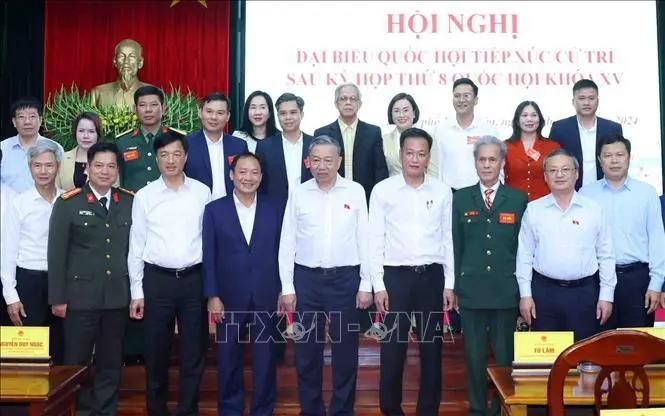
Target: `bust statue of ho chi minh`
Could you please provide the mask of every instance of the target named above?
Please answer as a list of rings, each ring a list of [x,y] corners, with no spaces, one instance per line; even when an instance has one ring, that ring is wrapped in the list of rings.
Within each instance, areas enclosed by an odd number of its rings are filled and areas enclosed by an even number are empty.
[[[96,86],[91,92],[92,98],[92,105],[97,107],[108,106],[120,106],[134,109],[134,93],[140,87],[148,84],[141,82],[138,78],[138,72],[142,67],[144,63],[141,44],[132,39],[123,39],[115,47],[115,51],[113,61],[113,65],[117,68],[118,77],[116,81]]]

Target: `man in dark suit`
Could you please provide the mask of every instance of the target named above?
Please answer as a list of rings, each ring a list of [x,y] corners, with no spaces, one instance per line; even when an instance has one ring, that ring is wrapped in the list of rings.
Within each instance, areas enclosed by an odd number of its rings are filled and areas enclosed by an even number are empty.
[[[264,195],[257,196],[257,190],[261,181],[261,161],[254,155],[247,152],[236,157],[231,167],[231,176],[236,188],[228,196],[212,202],[205,209],[203,221],[203,254],[204,294],[208,299],[208,309],[217,325],[218,387],[218,414],[229,415],[240,415],[244,413],[243,362],[239,339],[247,324],[252,347],[253,384],[250,414],[257,416],[272,415],[276,396],[276,378],[272,336],[274,325],[272,318],[276,309],[280,288],[278,265],[278,250],[282,215],[274,204]]]
[[[455,282],[455,291],[458,301],[464,338],[468,390],[471,415],[487,415],[487,344],[490,343],[497,366],[509,366],[513,358],[513,337],[519,300],[518,286],[514,277],[516,256],[521,219],[527,205],[527,197],[524,193],[502,185],[498,177],[505,163],[506,145],[501,141],[491,136],[483,136],[473,145],[476,171],[480,180],[478,184],[458,190],[453,197],[452,227],[456,277]],[[498,414],[499,404],[496,398],[492,404],[492,414]]]
[[[283,132],[258,142],[256,152],[263,165],[263,177],[259,190],[269,196],[278,205],[282,214],[290,191],[296,184],[303,183],[313,177],[306,163],[308,151],[313,137],[304,133],[300,129],[304,106],[304,100],[300,97],[290,93],[285,93],[278,98],[275,105],[279,122]]]
[[[575,190],[579,190],[584,185],[594,182],[604,176],[597,157],[598,151],[598,143],[604,136],[618,133],[622,135],[622,126],[618,123],[596,116],[599,102],[597,85],[593,80],[583,79],[573,85],[573,104],[577,115],[553,122],[550,133],[550,138],[558,142],[561,146],[575,156],[580,163],[579,177],[575,185]]]
[[[233,189],[233,183],[229,178],[230,166],[235,156],[248,151],[246,142],[239,138],[223,133],[230,116],[230,100],[219,92],[214,92],[204,97],[198,111],[202,126],[201,130],[191,133],[187,137],[189,147],[187,161],[185,167],[185,174],[189,177],[197,180],[207,185],[211,190],[213,200],[230,195]]]
[[[335,90],[335,103],[339,113],[339,118],[330,124],[314,131],[314,137],[326,135],[338,142],[341,146],[343,162],[339,169],[340,175],[361,184],[365,190],[367,200],[369,200],[371,191],[375,184],[388,177],[388,170],[383,149],[381,132],[379,127],[364,122],[358,119],[358,111],[362,103],[360,91],[354,83],[340,84]]]
[[[133,196],[130,192],[111,186],[117,181],[119,152],[115,143],[98,142],[88,150],[88,166],[89,184],[65,193],[56,201],[51,215],[48,242],[48,298],[54,315],[64,319],[65,347],[64,364],[69,365],[90,365],[93,351],[95,351],[94,379],[92,390],[92,414],[96,416],[116,414],[122,362],[122,343],[128,318],[129,286],[127,258]]]

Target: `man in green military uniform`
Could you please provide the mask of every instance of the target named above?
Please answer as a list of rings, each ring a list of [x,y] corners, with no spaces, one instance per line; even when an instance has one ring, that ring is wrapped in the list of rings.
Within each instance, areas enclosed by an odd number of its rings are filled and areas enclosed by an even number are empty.
[[[135,110],[139,123],[138,127],[119,136],[116,144],[121,152],[120,169],[120,182],[121,186],[134,192],[139,190],[147,184],[159,178],[160,174],[157,166],[153,148],[154,139],[169,130],[161,124],[165,108],[163,90],[148,84],[137,89],[134,95]]]
[[[89,365],[95,349],[95,367],[91,401],[92,415],[116,415],[116,410],[122,363],[122,340],[128,319],[129,287],[127,260],[133,196],[131,192],[111,187],[117,179],[119,154],[116,144],[99,142],[88,150],[88,164],[89,184],[65,193],[56,201],[51,214],[47,256],[48,262],[48,299],[54,315],[64,319],[65,346],[64,363],[71,365]]]
[[[465,345],[465,357],[471,415],[487,415],[487,346],[488,338],[498,367],[512,364],[514,350],[513,339],[519,301],[518,288],[515,277],[515,260],[521,219],[527,204],[526,194],[500,184],[499,177],[505,163],[506,145],[493,136],[483,136],[474,145],[475,168],[480,179],[479,184],[461,189],[454,194],[452,226],[456,276],[455,287]],[[498,414],[499,408],[496,397],[492,404],[491,414]]]

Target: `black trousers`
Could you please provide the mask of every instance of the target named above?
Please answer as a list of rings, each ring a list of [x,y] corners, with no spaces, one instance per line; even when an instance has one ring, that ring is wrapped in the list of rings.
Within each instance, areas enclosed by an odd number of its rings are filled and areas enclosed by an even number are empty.
[[[295,264],[294,281],[297,298],[297,323],[303,330],[301,336],[294,337],[295,345],[295,362],[297,373],[301,416],[350,416],[354,414],[354,407],[358,361],[358,311],[355,306],[360,279],[358,266],[350,266],[331,269],[309,268]],[[323,353],[326,342],[326,321],[328,324],[331,343],[331,358],[333,390],[329,410],[326,414],[322,394],[323,362]]]
[[[581,340],[596,334],[600,331],[600,324],[596,317],[596,309],[599,293],[599,278],[597,273],[591,276],[586,277],[582,284],[575,286],[561,286],[554,281],[533,270],[532,294],[536,307],[537,319],[532,320],[532,329],[536,331],[573,331],[575,341]]]
[[[95,354],[94,377],[92,387],[86,386],[81,392],[79,396],[81,404],[90,406],[92,416],[113,416],[117,413],[118,393],[122,364],[122,341],[128,319],[128,308],[95,310],[68,310],[64,320],[65,346],[65,354],[64,361],[65,365],[90,365],[94,348]]]
[[[21,318],[22,322],[24,326],[49,326],[50,343],[49,348],[52,360],[55,365],[59,365],[63,363],[64,351],[63,328],[62,319],[54,316],[51,312],[51,308],[48,302],[48,274],[46,271],[28,270],[17,266],[16,271],[16,289],[27,316]],[[10,319],[6,308],[6,304],[2,297],[2,317],[1,321],[3,325],[11,326],[13,324]]]
[[[389,298],[390,311],[384,318],[384,323],[387,333],[381,340],[380,367],[380,412],[385,415],[404,415],[401,405],[402,401],[402,384],[404,363],[408,346],[412,312],[415,319],[415,332],[418,338],[420,355],[420,387],[417,405],[417,415],[438,415],[442,387],[441,360],[443,313],[443,295],[444,284],[443,269],[440,264],[431,264],[423,270],[410,267],[398,267],[384,266],[384,282]]]
[[[176,319],[177,319],[180,342],[178,401],[175,416],[198,414],[198,405],[199,389],[204,367],[205,352],[208,345],[208,332],[206,303],[203,296],[201,267],[196,267],[188,272],[177,274],[147,263],[144,269],[143,287],[145,299],[144,320],[145,336],[146,400],[148,416],[161,416],[170,415],[167,407],[168,391],[168,372]]]
[[[616,270],[617,274],[617,284],[615,289],[613,310],[610,318],[603,327],[603,330],[620,328],[641,327],[651,327],[654,323],[654,314],[647,315],[644,305],[644,298],[650,282],[649,267],[647,263],[637,263],[629,267],[625,267],[617,266]]]

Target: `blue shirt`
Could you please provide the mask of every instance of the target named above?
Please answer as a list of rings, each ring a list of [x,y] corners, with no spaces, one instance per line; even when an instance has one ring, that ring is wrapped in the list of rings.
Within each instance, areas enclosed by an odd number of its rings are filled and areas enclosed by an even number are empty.
[[[650,279],[649,290],[660,292],[665,278],[665,232],[663,228],[659,199],[654,188],[648,184],[628,177],[624,183],[616,191],[604,178],[583,187],[580,193],[596,201],[603,209],[610,225],[612,234],[617,265],[622,265],[638,262],[649,263]]]
[[[3,140],[0,144],[2,151],[2,160],[0,170],[0,179],[1,183],[13,189],[19,193],[30,189],[35,185],[28,166],[27,155],[27,150],[21,146],[18,135]],[[45,140],[50,141],[57,144],[63,152],[62,146],[45,137],[38,135],[35,143]]]
[[[567,208],[562,209],[551,194],[530,202],[523,216],[518,241],[518,248],[516,262],[516,275],[521,297],[531,297],[532,270],[551,278],[562,280],[576,280],[599,272],[600,281],[599,300],[612,302],[616,283],[615,259],[611,233],[602,208],[594,201],[576,192]]]

